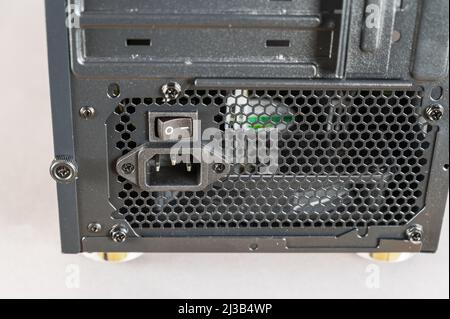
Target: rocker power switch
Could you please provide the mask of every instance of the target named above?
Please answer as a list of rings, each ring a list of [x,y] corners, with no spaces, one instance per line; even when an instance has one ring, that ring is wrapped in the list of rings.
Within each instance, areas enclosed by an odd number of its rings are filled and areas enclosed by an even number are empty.
[[[192,118],[182,117],[161,117],[156,119],[156,133],[157,137],[164,141],[176,140],[190,138],[192,137],[193,126],[193,122]]]

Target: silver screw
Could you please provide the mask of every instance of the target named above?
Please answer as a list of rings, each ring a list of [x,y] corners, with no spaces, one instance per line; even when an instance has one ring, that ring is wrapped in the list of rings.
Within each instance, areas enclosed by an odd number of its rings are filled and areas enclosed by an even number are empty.
[[[63,164],[58,166],[55,169],[55,173],[57,177],[63,180],[68,179],[71,175],[72,174],[71,169],[67,166]]]
[[[97,233],[101,231],[102,227],[101,224],[97,223],[90,223],[87,228],[88,228],[89,231],[93,233]]]
[[[422,244],[424,232],[423,231],[423,227],[420,225],[415,225],[411,227],[406,231],[406,233],[408,238],[410,242],[417,245]]]
[[[126,227],[122,226],[117,226],[113,227],[110,233],[112,240],[117,243],[122,243],[126,241],[128,231]]]
[[[126,163],[121,166],[121,169],[123,173],[128,175],[134,172],[135,168],[136,167],[132,164],[130,163]]]
[[[175,100],[180,95],[181,91],[181,86],[179,83],[175,82],[170,82],[164,85],[163,85],[161,89],[162,93],[166,100],[170,101],[171,100]]]
[[[93,118],[95,115],[95,109],[93,107],[89,106],[84,106],[86,107],[82,107],[79,111],[80,117],[87,120],[88,119]]]
[[[226,166],[222,163],[215,163],[213,166],[213,170],[217,173],[219,174],[224,172],[226,168]]]
[[[77,175],[77,167],[75,163],[68,157],[63,156],[56,159],[52,161],[50,168],[50,174],[55,181],[63,183],[67,183],[71,182],[75,180]]]
[[[428,120],[433,121],[438,121],[443,118],[444,113],[444,109],[442,105],[438,104],[435,104],[428,106],[425,111],[425,114]]]

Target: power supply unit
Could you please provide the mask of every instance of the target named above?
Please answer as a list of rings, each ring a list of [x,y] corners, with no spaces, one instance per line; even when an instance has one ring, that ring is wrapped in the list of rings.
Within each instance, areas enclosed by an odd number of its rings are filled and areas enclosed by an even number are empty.
[[[432,252],[437,250],[448,190],[448,156],[449,114],[448,104],[449,2],[444,0],[227,0],[46,0],[48,47],[55,153],[49,172],[57,182],[62,249],[64,253],[105,252]]]

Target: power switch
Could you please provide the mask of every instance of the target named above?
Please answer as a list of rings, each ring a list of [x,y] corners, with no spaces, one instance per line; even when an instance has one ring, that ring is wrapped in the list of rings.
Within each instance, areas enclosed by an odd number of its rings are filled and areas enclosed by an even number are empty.
[[[192,118],[182,117],[160,117],[156,119],[156,136],[162,140],[166,141],[184,139],[192,137],[193,126],[193,122]]]

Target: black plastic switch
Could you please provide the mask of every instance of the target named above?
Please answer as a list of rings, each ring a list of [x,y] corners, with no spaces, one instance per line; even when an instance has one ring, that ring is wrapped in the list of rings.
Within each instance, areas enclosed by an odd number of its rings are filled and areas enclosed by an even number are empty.
[[[192,118],[182,117],[161,117],[156,119],[156,131],[157,137],[165,141],[183,139],[192,137],[193,122]]]

